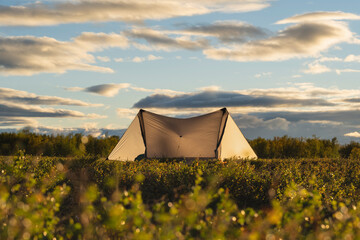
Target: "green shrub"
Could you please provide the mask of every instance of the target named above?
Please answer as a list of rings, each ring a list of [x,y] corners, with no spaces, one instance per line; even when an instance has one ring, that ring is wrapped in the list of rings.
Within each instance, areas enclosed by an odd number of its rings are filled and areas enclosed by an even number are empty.
[[[360,161],[353,159],[245,160],[234,160],[226,162],[201,160],[192,162],[176,161],[158,161],[122,162],[98,160],[93,158],[68,159],[26,156],[22,151],[12,158],[0,157],[0,239],[169,239],[360,239]]]

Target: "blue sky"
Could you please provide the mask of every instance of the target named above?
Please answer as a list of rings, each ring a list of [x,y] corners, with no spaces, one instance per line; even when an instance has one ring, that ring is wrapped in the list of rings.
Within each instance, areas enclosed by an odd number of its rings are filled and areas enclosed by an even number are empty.
[[[0,127],[4,130],[30,126],[40,131],[57,132],[84,129],[96,136],[107,130],[126,128],[140,108],[175,117],[188,117],[213,111],[226,106],[247,138],[282,136],[310,137],[314,135],[324,138],[337,137],[342,143],[360,138],[360,88],[358,83],[360,74],[360,2],[354,0],[332,1],[200,0],[160,0],[156,1],[136,0],[69,0],[47,1],[13,0],[0,2]]]

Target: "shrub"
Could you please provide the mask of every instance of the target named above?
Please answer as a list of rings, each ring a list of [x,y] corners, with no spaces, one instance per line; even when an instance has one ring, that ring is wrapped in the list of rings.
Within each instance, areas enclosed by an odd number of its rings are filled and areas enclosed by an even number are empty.
[[[345,159],[255,160],[235,160],[226,162],[212,161],[196,161],[188,163],[183,161],[159,161],[121,162],[98,160],[90,158],[67,159],[43,157],[32,157],[20,152],[12,158],[0,158],[0,239],[181,239],[360,239],[360,164],[358,160]]]

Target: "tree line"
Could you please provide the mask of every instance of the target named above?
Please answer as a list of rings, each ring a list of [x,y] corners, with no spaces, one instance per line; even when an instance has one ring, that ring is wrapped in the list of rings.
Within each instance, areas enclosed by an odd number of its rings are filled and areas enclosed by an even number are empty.
[[[360,143],[352,141],[352,142],[343,145],[339,144],[337,138],[335,137],[330,140],[328,139],[321,139],[314,136],[311,138],[297,138],[285,136],[281,137],[275,137],[272,139],[266,139],[259,137],[253,140],[248,141],[259,158],[265,158],[269,159],[278,158],[282,159],[285,158],[345,158],[360,159]]]
[[[114,136],[103,138],[95,138],[90,135],[86,136],[79,133],[64,135],[50,135],[34,133],[24,130],[17,133],[0,133],[0,155],[10,156],[11,155],[15,155],[19,150],[23,150],[26,154],[37,155],[63,157],[82,157],[86,156],[107,157],[108,155],[119,140],[120,137]]]
[[[119,140],[119,136],[113,136],[102,138],[97,138],[90,136],[86,136],[80,133],[64,135],[51,135],[32,133],[27,130],[23,130],[16,133],[0,133],[0,155],[10,156],[16,154],[19,150],[23,150],[26,154],[35,155],[66,157],[81,157],[86,156],[103,157],[107,157]],[[316,137],[308,138],[297,138],[285,136],[281,137],[275,137],[272,139],[265,139],[260,137],[249,141],[250,144],[259,158],[271,159],[276,158],[344,158],[360,159],[360,143],[354,141],[343,145],[338,143],[336,138],[330,139],[321,139]]]

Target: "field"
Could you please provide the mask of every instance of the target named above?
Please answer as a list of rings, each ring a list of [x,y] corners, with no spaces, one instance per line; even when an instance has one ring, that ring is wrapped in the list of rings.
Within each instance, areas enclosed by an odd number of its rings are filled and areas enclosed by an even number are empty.
[[[1,157],[0,168],[0,239],[171,239],[360,239],[360,164],[359,160],[341,159],[289,159],[231,160],[223,162],[213,160],[188,162],[183,161],[169,162],[164,161],[116,162],[93,158],[66,158],[25,156],[21,150],[15,157]]]

